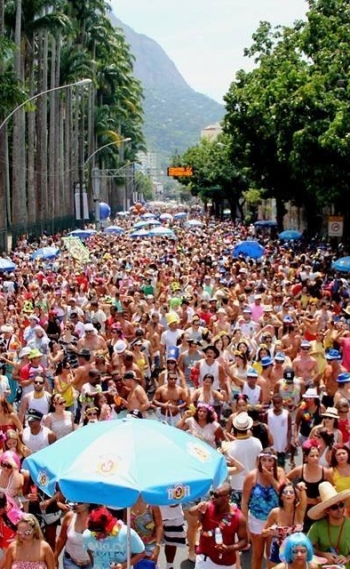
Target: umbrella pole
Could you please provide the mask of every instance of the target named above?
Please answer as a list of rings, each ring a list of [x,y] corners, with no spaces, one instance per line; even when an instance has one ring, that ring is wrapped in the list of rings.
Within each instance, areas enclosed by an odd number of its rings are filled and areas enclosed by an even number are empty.
[[[131,565],[130,563],[131,557],[131,508],[127,506],[127,569],[130,569]]]

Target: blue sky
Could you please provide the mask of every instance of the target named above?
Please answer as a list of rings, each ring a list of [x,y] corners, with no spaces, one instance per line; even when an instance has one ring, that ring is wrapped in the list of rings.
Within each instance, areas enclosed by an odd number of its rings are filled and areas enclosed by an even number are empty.
[[[243,50],[251,44],[251,37],[261,20],[269,21],[274,25],[289,25],[297,19],[304,19],[308,6],[306,0],[110,0],[115,15],[138,33],[144,33],[159,43],[173,61],[184,78],[192,88],[221,102],[224,95],[228,90],[237,70],[241,68],[248,70],[254,65],[247,59],[243,57]]]

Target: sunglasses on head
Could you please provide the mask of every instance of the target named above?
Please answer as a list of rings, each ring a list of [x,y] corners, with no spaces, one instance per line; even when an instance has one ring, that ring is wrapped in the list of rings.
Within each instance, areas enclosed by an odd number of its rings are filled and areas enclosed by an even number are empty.
[[[337,511],[335,510],[341,509],[345,507],[345,503],[344,502],[340,502],[337,504],[331,505],[329,509],[333,511]]]

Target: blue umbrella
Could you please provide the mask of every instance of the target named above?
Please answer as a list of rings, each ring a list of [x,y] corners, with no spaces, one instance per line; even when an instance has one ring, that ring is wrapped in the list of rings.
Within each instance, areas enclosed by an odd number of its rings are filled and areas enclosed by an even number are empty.
[[[280,240],[297,240],[301,238],[302,237],[302,233],[298,231],[294,230],[286,230],[278,234]]]
[[[154,505],[164,505],[190,501],[204,495],[212,485],[216,487],[224,481],[227,475],[227,466],[223,456],[204,442],[181,430],[156,421],[137,419],[125,419],[114,421],[104,421],[89,425],[77,430],[30,456],[24,462],[23,467],[30,470],[32,480],[43,490],[52,496],[57,481],[65,497],[78,502],[107,504],[116,508],[131,507],[141,495],[146,503]]]
[[[349,272],[350,274],[350,256],[345,256],[347,257],[343,257],[336,260],[332,263],[332,268],[340,272]]]
[[[173,218],[177,220],[179,219],[183,219],[187,217],[187,213],[185,212],[178,212],[176,213],[175,213],[173,217],[175,217]]]
[[[154,226],[161,226],[161,222],[158,221],[154,219],[149,219],[151,220],[140,221],[134,224],[133,229],[138,229],[146,227],[151,225]]]
[[[55,247],[49,246],[38,249],[32,253],[31,258],[32,259],[52,259],[56,257],[59,253],[60,249]]]
[[[176,239],[176,235],[175,234],[170,228],[164,227],[160,226],[162,227],[156,227],[150,230],[149,232],[149,236],[151,237],[162,236],[174,239]]]
[[[149,212],[141,215],[141,219],[147,220],[148,219],[150,220],[156,217],[156,215],[152,213]]]
[[[256,241],[252,240],[244,241],[237,244],[232,251],[232,256],[237,257],[241,255],[255,259],[261,258],[264,254],[264,247]]]
[[[275,227],[278,225],[276,221],[272,220],[258,220],[260,221],[256,221],[254,224],[255,227]]]
[[[107,227],[104,229],[104,233],[111,234],[121,234],[125,233],[125,229],[119,226],[115,226],[111,225],[112,226]]]
[[[199,228],[204,226],[204,224],[200,221],[196,219],[191,219],[185,222],[185,226],[189,228]]]
[[[80,229],[70,232],[69,235],[71,237],[77,237],[83,240],[88,238],[95,234],[96,234],[96,230],[89,229],[85,229],[81,230]]]
[[[160,221],[173,221],[173,216],[171,214],[167,213],[164,213],[159,216]]]
[[[11,272],[16,269],[16,264],[14,263],[9,259],[4,258],[0,258],[0,271],[7,272]]]
[[[131,238],[142,238],[149,237],[149,231],[148,231],[144,229],[140,229],[136,231],[135,231],[132,233],[130,235]]]

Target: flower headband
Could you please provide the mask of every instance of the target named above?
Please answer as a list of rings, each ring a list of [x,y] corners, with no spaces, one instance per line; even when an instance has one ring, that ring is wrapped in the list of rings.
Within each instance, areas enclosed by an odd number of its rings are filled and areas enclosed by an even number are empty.
[[[204,408],[213,413],[214,411],[214,410],[213,406],[205,403],[198,403],[197,408]]]
[[[319,448],[319,444],[317,440],[318,439],[307,439],[302,445],[302,449],[308,450],[312,448],[320,449]]]

